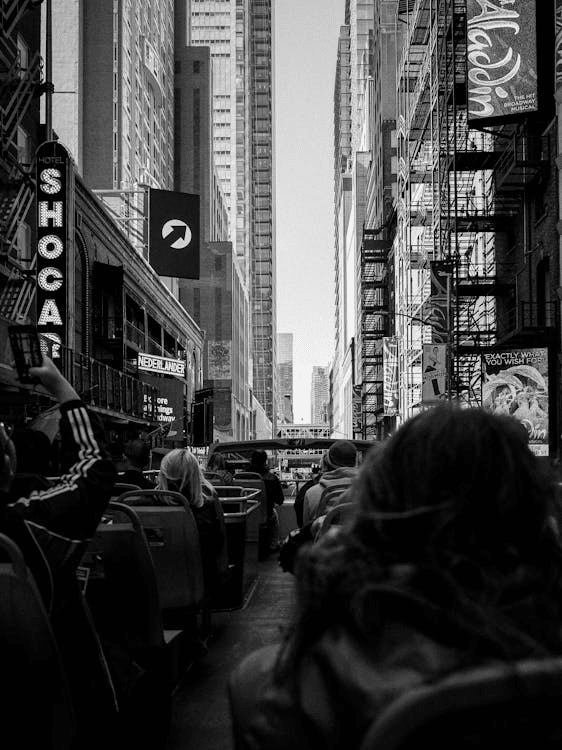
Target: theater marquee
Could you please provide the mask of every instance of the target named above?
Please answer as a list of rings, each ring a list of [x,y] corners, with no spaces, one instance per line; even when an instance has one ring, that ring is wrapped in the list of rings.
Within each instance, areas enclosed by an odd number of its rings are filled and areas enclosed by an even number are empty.
[[[537,42],[536,27],[536,0],[511,0],[507,3],[501,0],[467,0],[467,39],[468,115],[469,123],[475,127],[481,124],[514,119],[538,110]]]
[[[67,345],[67,245],[68,223],[68,180],[69,158],[67,151],[60,143],[53,141],[42,143],[37,150],[37,186],[36,191],[37,213],[37,326],[39,332],[50,341],[49,354],[55,362],[62,357],[61,345]]]

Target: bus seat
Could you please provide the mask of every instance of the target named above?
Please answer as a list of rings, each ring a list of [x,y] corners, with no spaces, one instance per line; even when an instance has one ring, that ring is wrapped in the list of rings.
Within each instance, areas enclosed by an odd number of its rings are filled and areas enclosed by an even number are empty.
[[[150,489],[127,492],[119,497],[119,502],[133,506],[146,535],[154,566],[162,611],[166,613],[171,610],[190,609],[202,605],[204,597],[204,582],[198,531],[195,519],[188,502],[182,494],[176,492]]]
[[[76,727],[72,701],[62,663],[50,622],[32,576],[27,568],[19,547],[7,537],[0,533],[0,656],[2,668],[2,747],[7,749],[25,747],[45,748],[49,750],[66,750],[75,747]]]
[[[261,492],[259,497],[261,512],[261,523],[265,524],[267,520],[266,494],[264,481],[260,474],[256,472],[251,472],[238,472],[234,475],[233,484],[240,487],[257,489]]]
[[[360,746],[360,750],[412,750],[423,746],[427,741],[434,750],[480,748],[484,750],[513,746],[542,748],[560,748],[562,740],[562,722],[559,709],[562,698],[562,658],[554,657],[549,659],[529,659],[507,664],[470,669],[444,679],[438,683],[411,690],[390,705],[372,725]]]
[[[106,512],[105,522],[99,525],[81,563],[81,567],[88,569],[88,578],[85,596],[97,629],[101,637],[136,650],[159,648],[165,645],[159,594],[154,567],[147,540],[137,513],[131,508],[121,503],[110,502]]]
[[[129,483],[116,482],[113,487],[112,496],[113,498],[117,498],[120,495],[124,493],[133,490],[137,490],[141,488],[137,485]]]
[[[212,471],[207,471],[207,470],[203,472],[204,477],[213,485],[222,485],[225,479],[218,474]]]

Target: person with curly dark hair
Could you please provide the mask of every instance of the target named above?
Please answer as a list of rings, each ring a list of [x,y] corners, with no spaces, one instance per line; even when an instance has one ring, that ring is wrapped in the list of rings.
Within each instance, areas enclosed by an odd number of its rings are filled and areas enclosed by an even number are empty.
[[[297,613],[293,626],[282,645],[266,647],[246,658],[230,677],[229,690],[237,750],[357,747],[373,721],[397,698],[410,689],[434,682],[472,666],[562,654],[562,549],[558,539],[559,515],[555,478],[529,449],[525,430],[511,417],[445,404],[420,414],[405,423],[387,442],[368,455],[351,490],[356,504],[355,514],[339,532],[304,548],[296,561]]]

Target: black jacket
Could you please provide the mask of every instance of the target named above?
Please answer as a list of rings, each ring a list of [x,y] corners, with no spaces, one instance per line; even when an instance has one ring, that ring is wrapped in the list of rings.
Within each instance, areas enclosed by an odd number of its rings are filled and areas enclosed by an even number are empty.
[[[88,542],[93,535],[111,496],[111,491],[116,479],[116,469],[110,461],[103,458],[88,411],[81,401],[75,400],[61,405],[61,449],[74,457],[74,465],[49,489],[34,491],[24,497],[5,497],[0,509],[0,531],[10,537],[18,544],[37,583],[48,611],[52,609],[56,579],[66,573],[74,573]]]

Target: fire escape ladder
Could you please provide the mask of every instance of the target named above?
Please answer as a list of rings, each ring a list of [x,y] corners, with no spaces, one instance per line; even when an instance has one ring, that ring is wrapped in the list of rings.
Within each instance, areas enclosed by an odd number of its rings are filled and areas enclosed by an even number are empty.
[[[383,368],[382,339],[387,334],[388,311],[388,276],[387,265],[389,249],[388,241],[376,239],[377,233],[373,230],[365,230],[361,247],[361,395],[363,436],[367,439],[377,435],[377,423],[380,419],[384,407],[383,398]]]
[[[0,26],[4,34],[9,37],[19,22],[27,12],[41,4],[42,0],[5,0],[0,7]]]

